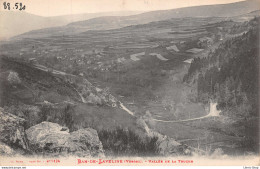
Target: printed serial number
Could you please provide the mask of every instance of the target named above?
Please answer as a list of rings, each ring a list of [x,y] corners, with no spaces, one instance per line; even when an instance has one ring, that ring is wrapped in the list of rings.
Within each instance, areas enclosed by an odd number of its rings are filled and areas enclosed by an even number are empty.
[[[12,4],[8,2],[3,2],[3,6],[5,10],[13,10],[11,9],[16,10],[20,10],[21,11],[26,9],[26,5],[25,5],[22,3],[16,2],[18,3]]]

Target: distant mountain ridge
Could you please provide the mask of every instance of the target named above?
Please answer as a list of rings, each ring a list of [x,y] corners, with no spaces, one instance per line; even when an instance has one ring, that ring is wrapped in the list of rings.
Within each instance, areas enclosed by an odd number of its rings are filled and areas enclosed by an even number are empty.
[[[67,15],[62,16],[44,17],[24,12],[15,12],[11,11],[5,12],[7,11],[1,11],[0,14],[0,40],[7,39],[14,36],[27,32],[40,29],[52,27],[63,26],[69,23],[78,21],[85,20],[97,17],[106,16],[125,16],[129,15],[138,14],[142,12],[140,11],[125,11],[115,12],[93,13],[87,13],[83,14]]]
[[[228,4],[208,5],[200,6],[196,6],[166,10],[162,10],[147,12],[140,14],[128,16],[118,17],[113,17],[112,16],[113,20],[129,21],[133,21],[135,20],[137,24],[142,23],[146,23],[156,21],[169,19],[173,18],[194,17],[230,17],[239,15],[252,12],[260,9],[259,4],[260,4],[258,1],[252,0],[248,0],[246,1],[242,1]],[[88,24],[90,22],[99,21],[109,19],[111,20],[111,17],[100,17],[98,18],[90,19],[90,20],[75,22],[76,23],[71,23],[68,25],[83,25],[84,23]]]
[[[69,23],[68,25],[61,27],[50,28],[46,29],[33,31],[22,35],[17,37],[22,38],[24,37],[29,38],[42,37],[55,35],[55,36],[76,34],[90,30],[103,30],[116,29],[132,25],[144,24],[152,22],[174,18],[195,17],[230,17],[237,16],[248,13],[254,11],[259,10],[259,5],[258,1],[252,0],[248,0],[246,1],[242,1],[234,3],[227,4],[213,5],[197,6],[168,10],[164,10],[148,12],[134,15],[126,16],[107,16],[94,18],[87,20],[76,22]]]

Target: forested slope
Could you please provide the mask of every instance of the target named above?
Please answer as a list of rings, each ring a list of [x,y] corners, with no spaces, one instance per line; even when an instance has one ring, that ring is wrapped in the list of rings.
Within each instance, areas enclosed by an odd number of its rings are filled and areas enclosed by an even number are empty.
[[[221,115],[229,117],[236,121],[237,130],[241,130],[240,136],[245,138],[246,141],[244,146],[252,151],[254,146],[258,146],[258,103],[258,79],[259,75],[258,72],[259,62],[258,58],[259,44],[258,32],[259,28],[259,18],[255,18],[249,22],[241,24],[243,29],[239,30],[239,25],[233,28],[236,33],[240,33],[246,31],[243,35],[229,39],[221,44],[215,51],[210,53],[208,57],[200,58],[195,58],[190,67],[188,73],[184,78],[184,81],[197,87],[195,94],[196,101],[201,102],[205,104],[212,100],[216,101],[218,104],[218,108],[222,111]]]

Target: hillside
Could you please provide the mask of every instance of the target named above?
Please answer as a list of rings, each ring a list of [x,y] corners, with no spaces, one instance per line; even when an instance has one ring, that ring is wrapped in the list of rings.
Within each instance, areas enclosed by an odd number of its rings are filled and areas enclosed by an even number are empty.
[[[218,109],[222,111],[221,115],[228,117],[235,121],[230,127],[239,131],[232,133],[245,138],[244,143],[241,143],[243,148],[249,151],[258,151],[258,142],[259,136],[257,132],[257,127],[259,119],[259,106],[258,108],[259,101],[258,97],[259,75],[259,61],[258,63],[259,55],[259,18],[256,18],[248,22],[235,26],[230,30],[236,33],[242,32],[244,34],[230,39],[221,44],[216,50],[209,54],[209,56],[204,58],[197,58],[192,62],[187,75],[184,77],[184,81],[197,87],[195,94],[198,102],[207,103],[211,100],[215,100],[218,104]]]
[[[172,138],[149,129],[145,121],[128,113],[123,105],[119,100],[120,105],[107,105],[102,92],[98,94],[91,84],[84,84],[86,85],[84,90],[88,90],[89,96],[96,95],[97,100],[90,102],[85,102],[76,87],[82,84],[81,77],[61,73],[51,69],[45,71],[44,66],[35,65],[20,59],[1,56],[0,75],[0,87],[1,91],[0,108],[0,112],[3,116],[0,123],[2,133],[5,133],[5,137],[0,137],[0,146],[10,149],[11,153],[18,151],[24,155],[31,155],[31,153],[41,155],[43,151],[45,156],[59,156],[72,154],[79,150],[78,156],[84,156],[87,154],[97,154],[96,149],[91,151],[81,150],[86,148],[82,147],[75,150],[74,144],[58,144],[64,141],[65,136],[70,133],[70,137],[79,137],[85,134],[92,138],[85,140],[81,140],[83,144],[91,139],[91,142],[93,136],[98,144],[98,154],[104,152],[108,156],[149,156],[166,155],[166,153],[188,155],[192,152],[197,150],[186,145],[178,143]],[[17,133],[10,131],[14,122],[15,128],[19,128],[21,136],[17,139],[25,140],[26,145],[19,143],[13,145],[11,136]],[[115,100],[110,94],[108,100]],[[7,155],[8,153],[1,149],[2,154]],[[39,136],[38,129],[43,132]],[[7,120],[10,116],[14,121]],[[63,154],[57,154],[57,151],[63,152]],[[43,139],[37,137],[46,138],[48,142]],[[70,141],[69,137],[65,142]],[[72,151],[66,151],[67,148]]]
[[[76,36],[55,36],[40,38],[32,38],[19,41],[10,42],[1,46],[1,51],[15,58],[19,55],[26,60],[32,59],[41,64],[47,67],[62,71],[73,75],[85,77],[98,87],[111,89],[113,93],[116,97],[124,97],[129,103],[132,97],[141,102],[146,102],[143,98],[156,99],[152,91],[163,83],[162,79],[167,79],[167,71],[172,72],[173,68],[194,55],[189,50],[194,49],[199,50],[203,50],[209,47],[205,44],[201,45],[200,39],[207,37],[211,39],[212,43],[220,41],[220,37],[225,35],[227,31],[236,23],[231,21],[222,21],[223,18],[214,18],[178,18],[141,25],[135,25],[119,29],[108,31],[91,31],[82,33]],[[134,59],[134,56],[144,52],[144,56],[135,56],[140,59]],[[173,46],[179,51],[169,48]],[[215,22],[209,24],[213,19]]]
[[[129,122],[130,128],[135,123],[133,118],[124,111],[117,108],[113,108],[108,102],[114,96],[103,95],[102,91],[97,92],[95,87],[94,87],[88,82],[83,82],[80,77],[68,76],[60,74],[53,74],[51,70],[45,71],[37,68],[32,65],[21,60],[13,59],[7,57],[1,56],[1,91],[0,106],[8,108],[10,112],[22,117],[26,117],[26,119],[30,119],[27,124],[28,127],[37,124],[42,121],[49,119],[54,122],[57,122],[62,125],[67,125],[64,120],[65,116],[64,111],[67,107],[67,111],[72,111],[72,109],[79,109],[72,115],[75,116],[75,120],[79,120],[82,122],[73,124],[70,129],[75,128],[75,125],[85,122],[82,125],[93,123],[96,127],[103,128],[102,126],[106,126],[112,129],[114,127],[120,126],[122,119],[128,119],[123,123],[126,124]],[[109,118],[106,118],[105,122],[96,116],[103,116],[101,112],[105,111]],[[87,120],[81,117],[85,113],[89,113]],[[88,93],[82,94],[79,87]],[[114,112],[114,116],[107,112],[110,108],[110,113]],[[24,113],[30,110],[32,114]],[[110,117],[114,122],[108,122]],[[86,109],[90,110],[88,112],[82,111]],[[55,114],[50,113],[55,110]],[[61,118],[56,119],[58,115]],[[95,121],[95,119],[99,119],[99,121]],[[93,112],[98,111],[97,114]]]
[[[15,12],[11,11],[5,12],[7,11],[1,11],[0,14],[0,30],[1,28],[0,36],[0,40],[4,40],[20,34],[34,30],[47,28],[52,27],[64,26],[69,23],[79,21],[85,20],[97,17],[106,16],[125,16],[137,14],[142,13],[138,11],[132,11],[114,12],[92,13],[79,14],[71,15],[58,16],[46,17],[39,16],[24,12]]]
[[[254,11],[237,16],[233,17],[232,16],[232,20],[241,22],[245,21],[248,21],[254,18],[255,17],[256,17],[260,16],[260,10],[256,10]]]
[[[149,145],[155,156],[159,145],[160,155],[203,155],[226,154],[231,156],[255,153],[256,144],[252,135],[256,133],[256,113],[251,108],[256,106],[256,76],[257,41],[256,37],[258,21],[241,22],[233,21],[231,17],[186,17],[184,18],[173,18],[108,30],[94,30],[84,31],[85,27],[106,24],[115,24],[112,19],[105,23],[101,18],[85,21],[90,23],[81,22],[75,27],[68,25],[69,29],[57,35],[55,31],[46,34],[46,29],[34,31],[35,35],[21,40],[14,40],[2,43],[0,49],[1,55],[6,55],[1,58],[1,105],[5,111],[25,119],[25,129],[33,127],[44,121],[55,123],[68,127],[71,132],[87,128],[93,128],[97,131],[101,141],[109,154],[116,155],[137,155],[141,153],[148,155]],[[239,95],[236,101],[234,93]],[[243,111],[249,112],[245,117]],[[121,22],[120,17],[114,17]],[[127,151],[123,154],[120,150]]]
[[[228,4],[214,5],[198,6],[182,8],[177,9],[156,11],[148,12],[140,14],[128,16],[114,16],[116,17],[110,16],[100,17],[83,21],[74,22],[62,27],[50,28],[42,30],[29,32],[15,38],[36,38],[50,36],[54,36],[71,35],[76,34],[90,30],[106,30],[120,28],[127,26],[133,25],[144,24],[151,22],[159,21],[174,18],[197,17],[229,17],[236,16],[251,12],[259,9],[259,5],[258,1],[254,0],[249,0]]]

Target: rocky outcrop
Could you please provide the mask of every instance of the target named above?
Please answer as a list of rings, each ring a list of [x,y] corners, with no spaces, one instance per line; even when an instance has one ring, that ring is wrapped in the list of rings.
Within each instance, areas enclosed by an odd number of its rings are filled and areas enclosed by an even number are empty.
[[[10,156],[15,154],[15,151],[9,146],[4,143],[0,142],[0,155],[3,155]]]
[[[31,127],[25,131],[24,128],[25,120],[14,115],[6,112],[1,108],[0,109],[0,154],[5,155],[12,155],[17,154],[17,151],[26,152],[33,152],[38,155],[42,154],[46,155],[55,156],[59,156],[61,155],[66,156],[73,155],[82,157],[93,156],[104,156],[104,151],[96,130],[90,128],[82,129],[69,133],[68,127],[63,127],[58,124],[49,122],[43,122]]]
[[[137,118],[137,123],[138,127],[143,128],[147,136],[151,138],[152,137],[156,137],[158,138],[157,142],[159,154],[163,155],[164,156],[172,156],[187,155],[191,155],[193,150],[189,147],[186,145],[182,144],[178,142],[174,139],[160,133],[149,128],[146,122],[143,118],[139,118],[138,120]]]
[[[25,149],[28,149],[28,145],[24,129],[24,126],[25,120],[14,115],[6,112],[1,108],[0,109],[0,141],[4,143],[13,147]]]
[[[165,136],[164,138],[157,141],[159,149],[159,153],[162,155],[166,156],[170,156],[191,155],[192,151],[187,145],[181,144],[173,139],[169,137]]]
[[[174,139],[165,135],[163,135],[155,131],[152,131],[150,128],[150,137],[156,137],[158,138],[157,143],[159,151],[159,155],[160,154],[164,156],[170,156],[191,155],[192,151],[192,149],[186,145],[182,144],[178,142]]]
[[[42,153],[46,155],[62,155],[64,156],[73,155],[81,157],[96,156],[104,156],[102,144],[99,139],[96,130],[88,128],[69,133],[68,128],[59,125],[55,123],[47,122],[43,122],[34,126],[33,126],[26,130],[27,135],[31,149],[36,153]]]

